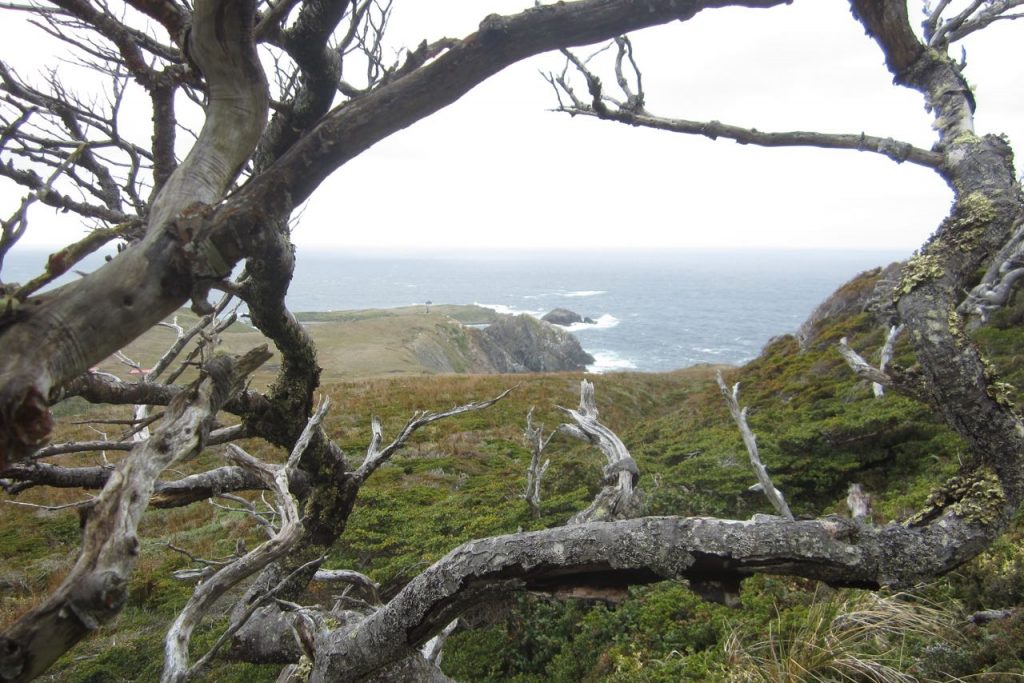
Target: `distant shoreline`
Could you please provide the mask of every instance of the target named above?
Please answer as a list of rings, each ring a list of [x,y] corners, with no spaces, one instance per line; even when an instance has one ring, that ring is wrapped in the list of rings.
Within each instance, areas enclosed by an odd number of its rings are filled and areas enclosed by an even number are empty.
[[[299,246],[297,268],[286,300],[290,310],[309,312],[302,319],[311,320],[330,311],[425,310],[426,301],[475,302],[507,313],[528,313],[537,317],[561,306],[603,323],[571,329],[587,352],[600,360],[602,369],[664,372],[701,363],[740,364],[756,356],[771,337],[796,331],[818,304],[857,273],[907,257],[910,253],[881,249],[715,249],[711,248],[544,250],[412,249],[312,249]],[[24,250],[5,259],[4,280],[25,282],[45,266],[46,249]],[[96,254],[76,269],[87,270],[103,264],[103,254]],[[462,323],[486,323],[488,318],[462,319]]]

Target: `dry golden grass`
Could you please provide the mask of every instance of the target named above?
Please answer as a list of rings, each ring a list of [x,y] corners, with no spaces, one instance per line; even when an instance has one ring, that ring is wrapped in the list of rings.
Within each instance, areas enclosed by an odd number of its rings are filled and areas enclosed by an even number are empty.
[[[374,310],[298,314],[318,349],[318,360],[323,369],[321,380],[326,382],[369,377],[435,374],[439,369],[430,366],[425,357],[431,353],[451,356],[458,364],[463,356],[457,340],[461,323],[490,322],[496,314],[492,311],[474,306],[430,306],[429,314],[424,306]],[[151,367],[175,339],[174,331],[164,327],[155,327],[127,346],[123,353],[146,368]],[[221,334],[221,350],[240,353],[267,341],[260,333],[243,322],[239,322]],[[279,356],[277,352],[254,376],[254,387],[263,389],[272,381],[279,367]],[[98,365],[99,369],[129,379],[129,368],[112,356]],[[197,317],[185,308],[170,318],[186,329],[197,321]],[[191,371],[183,376],[186,381],[195,376]],[[479,370],[471,365],[456,370]]]

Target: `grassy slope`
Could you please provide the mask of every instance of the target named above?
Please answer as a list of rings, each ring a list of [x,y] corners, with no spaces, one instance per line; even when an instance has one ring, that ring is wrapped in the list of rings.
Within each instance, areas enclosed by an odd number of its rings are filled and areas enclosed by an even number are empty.
[[[323,383],[357,378],[432,374],[450,372],[470,372],[481,369],[474,364],[462,325],[491,323],[499,316],[494,311],[474,305],[431,305],[428,310],[423,306],[355,311],[304,313],[296,315],[318,346]],[[174,331],[158,326],[125,348],[125,355],[146,367],[152,366],[174,339]],[[223,348],[231,352],[241,352],[266,341],[260,333],[240,321],[221,335]],[[264,387],[272,381],[279,366],[277,353],[255,376],[255,386]],[[128,368],[112,357],[99,365],[99,369],[126,377]],[[177,316],[178,323],[186,329],[196,322],[196,316],[183,308]]]
[[[365,570],[390,590],[461,541],[485,535],[558,524],[585,504],[597,484],[601,456],[558,436],[549,448],[552,466],[545,480],[542,518],[534,521],[519,496],[529,455],[520,439],[526,411],[536,405],[540,422],[552,427],[562,420],[554,406],[575,404],[579,375],[397,377],[332,382],[324,387],[336,403],[326,425],[354,460],[366,446],[370,414],[382,416],[386,436],[394,435],[414,409],[436,409],[490,396],[518,384],[511,397],[492,409],[428,427],[369,484],[329,565]],[[809,348],[801,352],[791,336],[772,341],[759,359],[727,376],[742,381],[741,402],[747,405],[767,463],[798,515],[840,511],[847,481],[861,481],[876,495],[876,520],[890,520],[921,504],[932,486],[957,467],[962,444],[933,421],[929,409],[894,395],[876,402],[866,384],[853,379],[833,347],[841,335],[867,355],[881,343],[881,333],[864,314],[848,311],[818,322]],[[616,609],[578,603],[563,605],[522,597],[511,610],[491,613],[492,625],[455,636],[446,650],[446,668],[464,681],[669,681],[722,679],[729,663],[720,644],[731,634],[790,633],[805,619],[816,596],[804,582],[760,577],[748,582],[743,611],[705,604],[674,582],[641,589]],[[597,394],[603,420],[620,434],[639,462],[653,514],[720,514],[741,516],[769,511],[761,498],[744,492],[753,480],[738,434],[731,424],[708,367],[658,375],[624,374],[598,377]],[[61,662],[52,676],[63,681],[153,680],[158,675],[161,631],[187,597],[188,587],[167,577],[187,560],[167,550],[164,540],[206,557],[227,556],[240,535],[253,546],[260,538],[245,516],[203,504],[180,510],[148,512],[144,530],[146,540],[130,603],[113,628],[106,629]],[[0,578],[5,588],[0,606],[6,619],[45,595],[74,559],[78,524],[75,513],[8,507],[0,520]],[[1017,550],[1020,533],[1015,530],[971,566],[925,590],[931,598],[973,609],[1017,605],[1024,599],[1024,556]],[[1020,671],[1018,620],[974,631],[975,639],[925,653],[923,642],[906,641],[903,668],[925,674],[929,666],[967,674],[988,667]],[[1011,310],[1000,328],[983,330],[978,336],[1011,382],[1024,372],[1019,358],[1024,342]],[[211,673],[211,680],[274,680],[275,668],[224,663]],[[81,500],[82,493],[62,492],[44,497],[49,503]],[[29,490],[20,500],[43,502],[44,495]],[[216,454],[206,454],[194,467],[216,463]],[[210,631],[201,634],[197,648],[213,639]],[[905,348],[898,349],[901,362],[913,363]],[[99,456],[78,456],[78,462],[95,462]],[[88,426],[68,428],[85,437]],[[281,455],[255,449],[269,459]]]

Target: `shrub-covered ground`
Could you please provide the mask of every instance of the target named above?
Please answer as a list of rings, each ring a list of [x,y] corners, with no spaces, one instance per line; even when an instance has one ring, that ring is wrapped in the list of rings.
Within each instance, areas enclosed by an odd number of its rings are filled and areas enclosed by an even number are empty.
[[[1024,671],[1024,618],[1019,615],[984,626],[968,625],[965,616],[979,609],[1013,608],[1024,602],[1024,561],[1019,524],[971,564],[906,596],[875,595],[832,590],[799,580],[760,576],[745,583],[742,609],[704,603],[679,582],[634,589],[621,605],[555,602],[539,596],[521,596],[507,604],[483,606],[466,620],[472,627],[450,637],[443,662],[450,675],[464,681],[897,680],[970,678],[988,672],[987,680],[1017,680]],[[601,455],[558,435],[546,451],[552,463],[544,481],[541,518],[535,519],[520,496],[530,455],[521,438],[528,409],[550,430],[563,420],[556,406],[577,403],[579,375],[445,376],[358,380],[324,386],[334,403],[326,428],[356,461],[368,442],[370,415],[382,417],[386,437],[393,436],[415,409],[440,409],[517,388],[495,408],[430,425],[371,480],[327,566],[357,568],[383,584],[385,597],[430,563],[466,539],[559,524],[585,505],[598,487]],[[847,484],[859,481],[873,495],[875,523],[898,519],[922,505],[930,490],[956,471],[965,455],[959,439],[935,421],[931,408],[893,394],[875,400],[868,384],[852,376],[835,349],[841,336],[868,358],[874,358],[885,333],[862,308],[874,278],[866,276],[847,285],[808,330],[803,346],[792,336],[774,339],[755,362],[725,372],[727,382],[741,382],[740,396],[770,471],[797,515],[843,514]],[[746,491],[754,481],[740,438],[714,382],[714,369],[705,367],[665,374],[620,374],[595,377],[602,420],[622,437],[640,465],[650,514],[747,516],[771,511],[763,497]],[[226,502],[147,512],[143,553],[128,607],[117,621],[63,659],[50,675],[53,681],[156,680],[164,630],[191,589],[169,575],[190,562],[167,544],[206,558],[229,556],[240,536],[252,546],[261,540],[251,521]],[[74,561],[80,524],[74,511],[18,507],[7,503],[0,519],[0,607],[5,621],[41,599]],[[1019,325],[1024,306],[1002,312],[975,336],[1008,383],[1024,383],[1024,338]],[[278,668],[233,664],[224,659],[210,673],[211,681],[273,681]],[[15,500],[56,505],[85,499],[81,491],[29,491]],[[63,410],[79,422],[112,416],[75,403]],[[195,640],[196,651],[214,641],[218,624],[212,624]],[[95,436],[88,424],[68,426],[68,436]],[[913,354],[900,343],[896,362],[912,367]],[[217,453],[206,453],[193,468],[217,463]],[[253,444],[253,451],[271,460],[282,456]],[[94,464],[100,455],[82,455],[67,461]],[[328,590],[309,600],[331,600]]]

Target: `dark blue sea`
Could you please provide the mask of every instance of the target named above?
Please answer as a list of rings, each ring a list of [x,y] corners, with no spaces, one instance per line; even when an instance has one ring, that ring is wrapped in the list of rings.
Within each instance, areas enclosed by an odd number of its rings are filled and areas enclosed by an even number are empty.
[[[597,359],[593,372],[618,370],[665,371],[702,363],[741,363],[755,357],[771,337],[794,332],[823,299],[857,273],[910,256],[898,251],[812,250],[715,250],[396,253],[299,248],[298,264],[287,302],[293,311],[329,311],[401,306],[425,303],[479,304],[505,312],[541,315],[556,307],[568,308],[597,321],[595,325],[577,325],[572,329],[585,349]],[[5,281],[22,281],[45,261],[44,252],[25,250],[9,256],[2,275]]]

